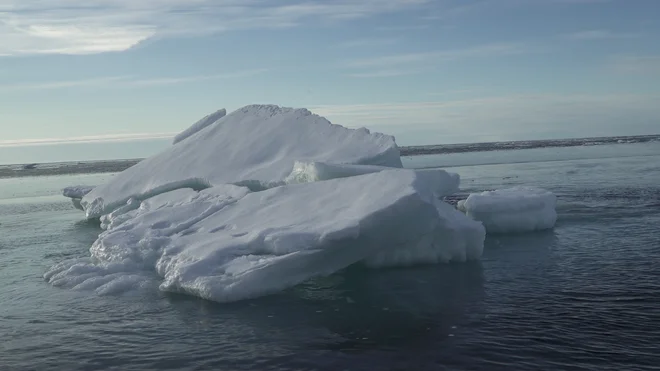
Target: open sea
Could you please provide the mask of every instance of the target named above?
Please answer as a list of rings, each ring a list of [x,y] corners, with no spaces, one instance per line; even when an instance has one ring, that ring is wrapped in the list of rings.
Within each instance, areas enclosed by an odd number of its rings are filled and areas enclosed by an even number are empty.
[[[660,370],[660,141],[584,146],[452,153],[404,157],[405,166],[417,168],[443,167],[462,176],[462,194],[517,185],[544,186],[558,195],[558,223],[553,231],[515,235],[488,236],[481,262],[373,270],[356,265],[326,278],[315,279],[273,296],[229,304],[218,304],[193,297],[161,292],[156,289],[101,297],[93,292],[54,288],[42,278],[47,268],[68,258],[89,256],[89,249],[100,232],[99,223],[89,222],[59,192],[65,185],[98,185],[113,176],[114,168],[107,163],[87,164],[84,173],[68,174],[75,171],[43,172],[44,176],[5,176],[0,179],[0,370],[412,370]]]

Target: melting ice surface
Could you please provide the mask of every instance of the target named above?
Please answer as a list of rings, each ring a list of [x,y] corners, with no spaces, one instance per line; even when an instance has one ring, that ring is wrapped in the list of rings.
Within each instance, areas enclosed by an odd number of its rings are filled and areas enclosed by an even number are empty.
[[[554,227],[557,219],[556,207],[557,199],[553,193],[543,189],[531,187],[515,187],[493,191],[472,194],[465,200],[458,203],[458,209],[464,211],[466,215],[483,223],[488,233],[516,233],[550,229]]]
[[[403,169],[394,138],[362,129],[352,130],[333,124],[307,111],[269,106],[248,106],[209,124],[207,117],[186,131],[187,136],[167,150],[134,166],[94,189],[71,193],[83,197],[80,205],[89,217],[100,217],[103,231],[90,249],[91,257],[61,262],[46,272],[44,278],[56,286],[92,290],[100,294],[115,293],[146,285],[157,272],[161,290],[185,293],[220,302],[248,299],[282,290],[316,276],[331,274],[357,262],[372,267],[396,266],[480,259],[486,232],[482,223],[471,219],[439,199],[457,192],[460,180],[458,175],[435,169],[418,171]]]

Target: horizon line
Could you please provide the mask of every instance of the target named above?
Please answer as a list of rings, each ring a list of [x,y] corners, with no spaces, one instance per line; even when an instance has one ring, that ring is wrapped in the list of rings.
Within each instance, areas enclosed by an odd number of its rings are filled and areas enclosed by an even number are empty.
[[[84,136],[65,138],[32,138],[26,139],[0,140],[0,148],[15,147],[45,146],[54,145],[83,144],[89,143],[124,142],[142,141],[164,139],[173,139],[179,132],[164,132],[162,133],[145,133],[123,134],[112,134],[92,136]]]
[[[520,143],[531,142],[533,143],[559,141],[590,142],[597,142],[599,140],[632,139],[639,138],[655,138],[660,140],[660,133],[656,134],[620,135],[593,137],[571,137],[547,139],[535,139],[507,140],[487,142],[446,143],[444,144],[416,145],[398,146],[399,149],[408,150],[412,151],[409,153],[402,153],[401,156],[412,156],[432,154],[437,154],[456,153],[451,151],[447,152],[427,153],[423,151],[417,153],[413,150],[418,149],[443,146],[442,147],[475,145],[486,145],[508,143]],[[36,164],[72,163],[81,161],[86,162],[130,161],[141,161],[149,157],[144,157],[140,158],[130,158],[132,159],[121,158],[98,160],[81,160],[67,161],[45,162],[37,162]],[[544,147],[506,148],[485,149],[476,149],[457,152],[482,152],[502,150],[514,150],[544,148]],[[72,143],[50,143],[46,144],[36,143],[24,145],[0,145],[0,148],[9,147],[24,147],[46,145],[90,143],[95,142],[76,142]],[[106,142],[126,142],[143,140],[166,139],[166,137],[157,138],[137,138],[125,140],[106,140]],[[572,147],[579,146],[579,142],[571,146],[560,145],[554,146],[546,146],[551,148]],[[6,164],[0,164],[0,167],[15,166],[28,164],[16,163],[12,164],[8,163]],[[614,142],[602,143],[604,144],[618,144]],[[641,142],[631,143],[636,144]]]

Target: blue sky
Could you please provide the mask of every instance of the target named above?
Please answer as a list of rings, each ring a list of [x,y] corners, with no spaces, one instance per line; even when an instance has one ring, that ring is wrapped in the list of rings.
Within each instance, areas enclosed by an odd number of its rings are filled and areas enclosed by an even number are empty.
[[[255,102],[307,108],[347,127],[361,127],[394,134],[401,145],[612,135],[656,134],[660,132],[660,2],[656,0],[306,0],[96,0],[0,0],[0,146],[168,138],[208,113],[224,107],[230,111]]]

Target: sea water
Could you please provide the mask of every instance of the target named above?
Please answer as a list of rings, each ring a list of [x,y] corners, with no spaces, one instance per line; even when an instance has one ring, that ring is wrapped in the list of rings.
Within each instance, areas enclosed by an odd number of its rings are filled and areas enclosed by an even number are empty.
[[[65,175],[0,179],[0,369],[5,370],[424,370],[653,370],[660,366],[660,269],[656,268],[660,252],[660,142],[565,148],[555,148],[408,157],[403,161],[407,167],[448,167],[462,176],[462,194],[518,185],[533,185],[549,189],[559,196],[557,227],[552,231],[515,235],[488,236],[481,262],[372,270],[357,265],[328,277],[312,280],[284,292],[259,299],[229,304],[219,304],[188,296],[159,292],[156,286],[120,295],[99,296],[91,292],[60,289],[48,285],[41,276],[50,266],[68,258],[89,256],[89,248],[100,231],[97,223],[85,221],[82,214],[59,194],[62,187],[73,184],[101,184],[113,174]]]

